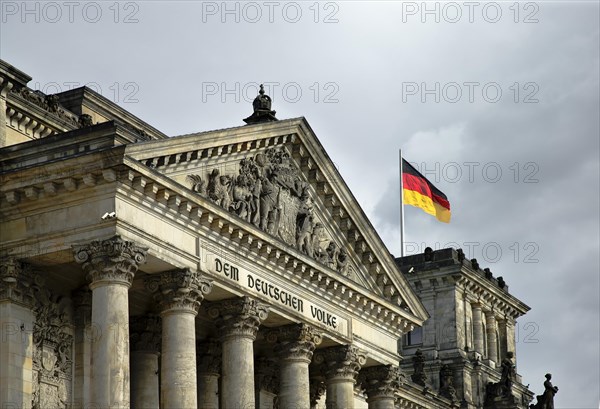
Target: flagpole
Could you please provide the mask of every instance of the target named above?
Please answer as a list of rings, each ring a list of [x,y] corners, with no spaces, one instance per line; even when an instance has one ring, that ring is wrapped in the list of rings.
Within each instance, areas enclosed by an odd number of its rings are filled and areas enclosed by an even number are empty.
[[[400,176],[400,230],[400,257],[404,257],[404,222],[403,199],[403,163],[401,149],[399,149],[399,158],[400,164],[399,168]]]

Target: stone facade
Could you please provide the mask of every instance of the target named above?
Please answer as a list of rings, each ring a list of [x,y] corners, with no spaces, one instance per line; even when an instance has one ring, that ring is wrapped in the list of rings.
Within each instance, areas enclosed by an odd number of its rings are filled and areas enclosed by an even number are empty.
[[[85,87],[50,96],[27,88],[30,76],[0,60],[0,207],[2,239],[0,243],[0,316],[3,340],[0,344],[0,408],[314,408],[455,408],[470,378],[459,381],[459,369],[448,359],[441,387],[424,389],[401,373],[397,342],[406,334],[427,322],[430,300],[409,283],[349,191],[305,118],[277,120],[267,95],[259,95],[247,125],[228,129],[169,137]],[[497,342],[495,356],[514,349],[510,343],[511,323],[505,314],[485,322],[505,335],[508,343]],[[492,364],[486,379],[501,381]],[[430,314],[441,321],[449,311],[442,309]],[[446,340],[443,349],[451,350],[457,342]],[[423,371],[430,376],[427,352]],[[475,290],[464,284],[465,294]]]
[[[482,408],[502,408],[527,409],[534,394],[521,382],[521,378],[516,372],[516,341],[515,334],[516,320],[527,312],[530,308],[509,293],[508,288],[502,277],[495,278],[488,268],[481,270],[476,260],[466,260],[462,250],[448,249],[434,251],[428,248],[424,253],[397,259],[398,265],[432,316],[422,327],[405,336],[399,345],[403,359],[402,368],[419,387],[433,390],[469,409]]]

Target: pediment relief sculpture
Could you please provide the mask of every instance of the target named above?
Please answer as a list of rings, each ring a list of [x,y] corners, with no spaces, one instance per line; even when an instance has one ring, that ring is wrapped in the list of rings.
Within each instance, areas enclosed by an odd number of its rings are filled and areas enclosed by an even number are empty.
[[[301,252],[349,278],[354,278],[354,270],[349,261],[349,256],[346,249],[334,241],[328,233],[314,204],[312,188],[301,176],[299,170],[293,165],[290,156],[284,148],[269,148],[264,151],[240,160],[238,164],[238,174],[223,174],[217,166],[201,174],[191,174],[186,176],[186,182],[197,193],[269,234],[276,237]]]

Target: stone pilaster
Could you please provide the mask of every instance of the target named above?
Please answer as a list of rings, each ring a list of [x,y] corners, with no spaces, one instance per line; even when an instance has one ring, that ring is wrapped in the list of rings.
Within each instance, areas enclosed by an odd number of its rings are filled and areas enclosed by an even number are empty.
[[[276,342],[275,351],[280,361],[280,385],[278,399],[280,407],[295,409],[306,408],[310,407],[309,368],[315,347],[322,341],[322,333],[305,324],[295,324],[274,329],[267,332],[266,337],[268,342]]]
[[[152,292],[159,308],[162,320],[161,393],[161,405],[166,408],[197,408],[196,342],[195,333],[195,318],[204,295],[210,292],[212,288],[212,283],[197,272],[189,269],[181,269],[162,273],[157,276],[152,276],[146,280],[146,288]]]
[[[326,373],[326,405],[328,409],[354,409],[354,385],[358,374],[362,366],[366,361],[366,355],[357,348],[349,345],[343,346],[331,347],[320,350],[315,354],[315,361],[318,363],[323,363]]]
[[[147,249],[116,236],[107,240],[95,241],[85,245],[73,245],[76,262],[80,263],[90,282],[89,286],[92,292],[91,354],[92,358],[91,377],[91,404],[98,408],[129,408],[130,392],[128,291],[139,266],[145,262]]]
[[[74,405],[75,409],[81,409],[89,407],[91,400],[91,335],[92,299],[92,294],[87,285],[72,293],[72,297],[74,310],[75,330],[75,340],[74,347],[75,351],[74,364],[74,386],[73,384]]]
[[[131,317],[130,332],[131,360],[131,405],[134,408],[149,409],[159,409],[159,360],[161,340],[161,321],[160,317],[153,315],[147,315],[145,316]]]
[[[197,385],[198,409],[219,409],[219,380],[221,369],[221,348],[219,343],[213,340],[202,341],[197,343]]]
[[[33,308],[35,304],[34,291],[34,276],[27,266],[12,258],[0,259],[0,332],[3,338],[0,343],[0,407],[31,407],[33,391],[33,332],[35,319]]]
[[[482,313],[482,309],[481,305],[477,304],[471,304],[473,320],[472,322],[473,328],[473,336],[474,350],[482,355],[484,354],[484,337],[483,330]]]
[[[400,370],[398,366],[388,365],[382,365],[380,366],[375,366],[362,369],[359,375],[359,381],[366,392],[367,396],[368,409],[394,409],[394,395],[400,386]]]
[[[485,311],[486,325],[486,330],[488,349],[488,358],[498,364],[500,363],[500,359],[498,359],[498,349],[497,328],[497,324],[495,315],[493,311]]]
[[[254,408],[255,404],[254,387],[254,364],[253,343],[256,337],[259,325],[268,315],[268,309],[267,305],[248,297],[231,299],[211,304],[208,310],[209,316],[216,320],[217,327],[222,343],[222,372],[221,387],[226,393],[222,394],[221,399],[222,409]]]

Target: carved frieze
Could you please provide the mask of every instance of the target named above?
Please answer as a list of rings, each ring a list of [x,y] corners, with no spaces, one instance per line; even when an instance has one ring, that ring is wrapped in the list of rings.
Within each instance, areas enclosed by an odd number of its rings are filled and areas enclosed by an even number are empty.
[[[38,91],[34,91],[25,86],[20,88],[14,88],[10,91],[12,95],[17,95],[21,98],[33,104],[58,117],[62,120],[79,128],[79,118],[74,114],[64,109],[60,105],[58,96],[54,95],[46,95]]]
[[[253,157],[243,159],[238,163],[239,174],[222,174],[216,167],[205,174],[192,174],[187,176],[186,180],[194,191],[230,212],[272,235],[314,259],[346,276],[351,275],[347,250],[336,243],[325,230],[321,218],[316,212],[310,185],[304,181],[285,149],[281,148],[269,148]]]
[[[107,281],[120,282],[128,286],[131,285],[134,275],[141,264],[145,263],[146,259],[147,248],[140,247],[133,242],[123,240],[119,236],[115,236],[109,239],[98,241],[94,241],[85,245],[73,245],[75,261],[81,264],[91,285],[101,281]]]
[[[366,361],[366,354],[357,348],[350,345],[331,347],[318,350],[315,354],[314,360],[318,364],[323,363],[325,368],[327,379],[339,378],[343,378],[354,381],[362,366]]]
[[[260,323],[267,318],[269,310],[267,305],[249,297],[245,296],[240,298],[230,299],[210,304],[208,308],[208,315],[216,321],[217,328],[222,340],[231,337],[248,337],[255,340]]]
[[[179,269],[161,273],[147,278],[145,283],[146,287],[153,295],[162,313],[172,310],[185,310],[197,313],[205,294],[209,293],[212,289],[212,282],[204,277],[197,271],[193,271],[190,269]]]

